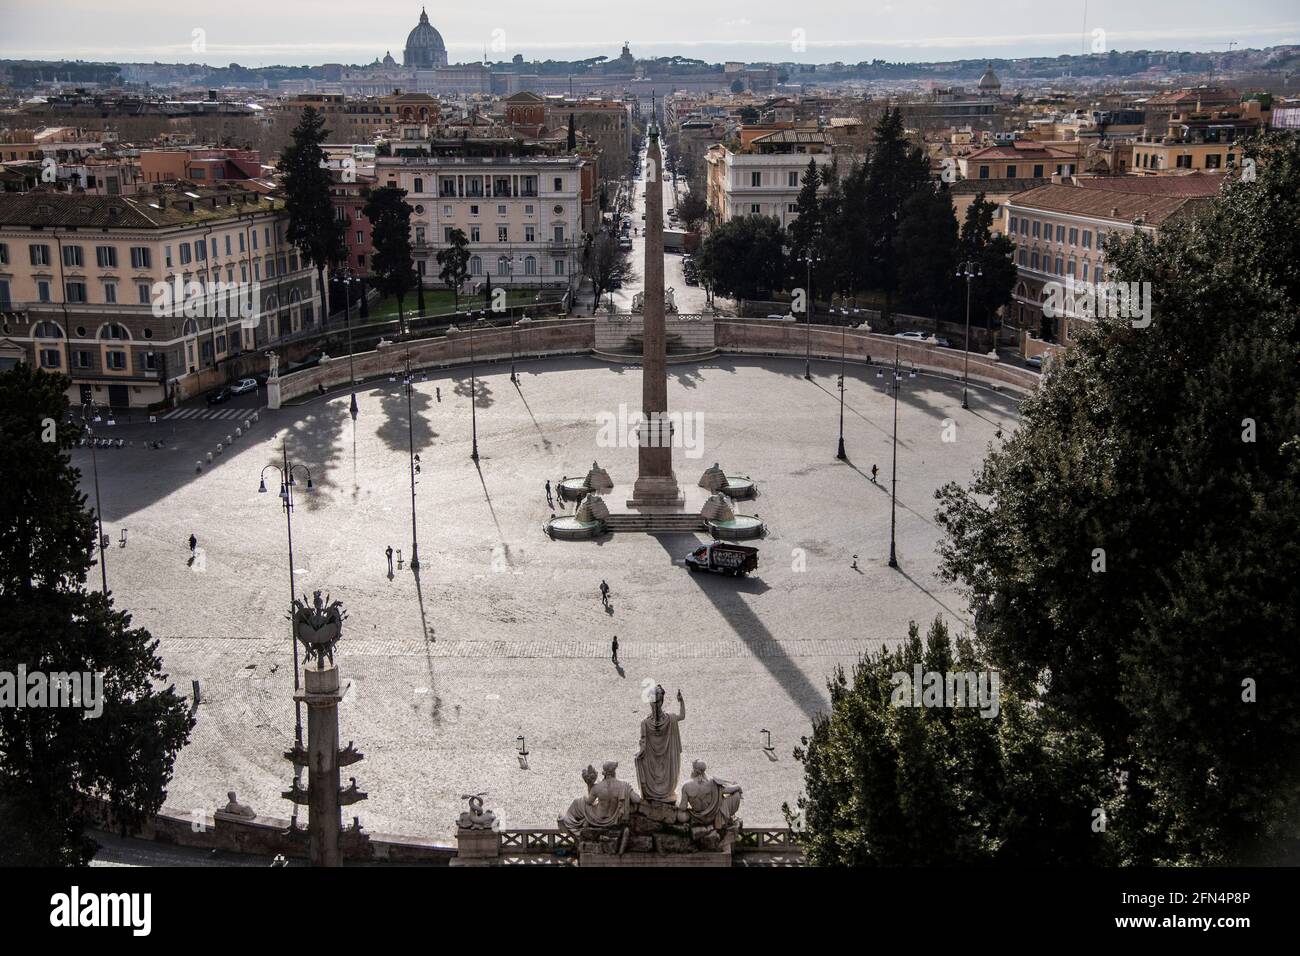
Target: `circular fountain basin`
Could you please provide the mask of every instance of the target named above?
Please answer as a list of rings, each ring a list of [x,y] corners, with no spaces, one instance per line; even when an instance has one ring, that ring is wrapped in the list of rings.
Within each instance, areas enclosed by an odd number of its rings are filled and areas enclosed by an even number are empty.
[[[727,476],[723,491],[729,498],[740,500],[753,498],[756,494],[756,483],[750,479],[737,476]]]
[[[558,483],[557,487],[560,498],[567,501],[580,501],[588,492],[584,478],[570,478]]]
[[[724,540],[742,540],[760,537],[767,531],[763,522],[755,516],[743,515],[737,515],[730,520],[706,521],[709,530],[716,538]]]
[[[544,526],[546,533],[554,539],[569,540],[579,540],[593,538],[603,530],[603,523],[599,521],[581,521],[575,517],[566,515],[548,519]]]

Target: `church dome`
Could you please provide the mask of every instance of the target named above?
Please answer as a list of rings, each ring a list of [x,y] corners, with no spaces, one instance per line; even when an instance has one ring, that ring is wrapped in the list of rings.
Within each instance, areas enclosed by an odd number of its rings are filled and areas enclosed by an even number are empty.
[[[386,54],[382,61],[383,66],[391,67],[397,65],[395,60],[391,55],[391,51],[386,51]]]
[[[441,34],[430,24],[426,11],[422,8],[419,22],[408,36],[404,53],[404,65],[409,67],[432,68],[447,65],[447,53]]]
[[[994,92],[1000,90],[1001,84],[993,70],[991,63],[986,66],[986,70],[979,80],[978,87],[981,91]]]

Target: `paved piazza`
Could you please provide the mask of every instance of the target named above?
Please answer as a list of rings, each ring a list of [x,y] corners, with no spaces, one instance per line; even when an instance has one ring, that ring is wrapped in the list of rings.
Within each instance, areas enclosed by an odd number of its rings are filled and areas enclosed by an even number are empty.
[[[791,751],[828,699],[824,682],[833,668],[939,614],[963,627],[966,613],[958,595],[936,577],[934,490],[949,479],[968,479],[1001,424],[1009,431],[1018,421],[1018,401],[1011,395],[973,388],[970,412],[960,410],[961,383],[925,374],[904,381],[899,406],[898,572],[888,568],[891,399],[872,369],[850,368],[844,424],[851,465],[835,460],[838,413],[834,363],[815,363],[815,382],[804,381],[802,360],[725,356],[700,365],[669,365],[669,407],[703,421],[700,457],[674,452],[679,482],[692,485],[712,462],[760,481],[761,497],[743,507],[770,524],[757,574],[742,580],[689,573],[680,560],[703,535],[619,535],[595,542],[551,542],[543,533],[545,481],[583,474],[596,458],[619,484],[635,478],[636,448],[598,448],[596,414],[640,407],[641,371],[580,358],[520,363],[520,389],[510,383],[508,366],[492,365],[478,381],[479,468],[470,459],[469,375],[436,371],[416,386],[414,436],[423,465],[417,488],[421,573],[387,572],[383,550],[390,544],[408,559],[411,536],[407,404],[399,383],[374,382],[361,391],[355,434],[344,392],[261,414],[250,433],[197,475],[193,463],[233,429],[233,422],[198,418],[114,426],[137,447],[99,452],[110,580],[117,601],[158,638],[166,670],[183,694],[199,679],[203,697],[192,741],[179,758],[167,805],[182,812],[219,805],[230,788],[261,814],[286,818],[293,717],[285,524],[272,471],[265,496],[256,493],[261,467],[280,461],[280,443],[311,469],[316,491],[299,484],[293,527],[298,592],[321,589],[344,603],[349,616],[337,658],[349,689],[341,709],[341,734],[367,756],[350,769],[371,799],[352,808],[369,830],[450,840],[463,794],[482,791],[507,828],[549,827],[583,788],[580,769],[613,758],[631,781],[645,688],[657,682],[686,696],[682,767],[695,758],[745,788],[744,819],[751,826],[782,825],[781,804],[798,796],[802,777]],[[93,503],[88,451],[74,454]],[[603,577],[611,587],[612,613],[602,608],[597,588]],[[188,567],[190,532],[198,536],[202,559]],[[609,660],[613,634],[620,639],[621,672]],[[165,438],[165,450],[138,448],[145,436]],[[956,441],[942,440],[946,418],[956,420]],[[515,749],[520,734],[527,744],[526,770]],[[765,754],[763,728],[771,732],[774,757]],[[879,487],[868,479],[873,462],[881,467]]]

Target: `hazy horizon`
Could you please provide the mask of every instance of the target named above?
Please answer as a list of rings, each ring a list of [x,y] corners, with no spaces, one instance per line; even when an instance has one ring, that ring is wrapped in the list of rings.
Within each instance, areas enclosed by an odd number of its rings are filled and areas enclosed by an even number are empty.
[[[668,0],[641,11],[582,0],[544,13],[518,0],[500,0],[491,4],[429,4],[429,19],[442,35],[452,62],[503,61],[521,53],[525,60],[576,60],[596,56],[616,57],[626,39],[636,57],[682,55],[717,63],[728,60],[821,63],[882,59],[911,62],[1069,55],[1090,52],[1099,35],[1106,50],[1172,50],[1200,52],[1300,43],[1300,23],[1293,0],[1241,0],[1232,6],[1156,0],[1140,7],[1117,0],[1075,0],[1068,9],[1045,9],[1029,0],[1009,0],[994,11],[950,0],[905,4],[897,0],[852,5],[811,3],[792,14],[776,0],[753,0],[735,13],[700,13],[697,5],[681,0]],[[67,0],[49,8],[19,5],[17,0],[3,0],[4,36],[0,41],[0,59],[22,59],[300,66],[327,63],[368,63],[390,51],[400,63],[407,34],[419,19],[420,3],[385,1],[363,9],[342,0],[283,0],[270,9],[252,0],[229,0],[218,17],[184,11],[162,0],[120,0],[110,7],[91,0]]]

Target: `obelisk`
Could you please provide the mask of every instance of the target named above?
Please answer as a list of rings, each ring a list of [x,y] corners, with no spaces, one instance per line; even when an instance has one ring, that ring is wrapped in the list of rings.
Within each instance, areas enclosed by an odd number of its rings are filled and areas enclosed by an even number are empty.
[[[663,166],[658,127],[653,109],[648,134],[646,177],[646,219],[644,261],[643,330],[643,381],[642,416],[638,428],[638,474],[629,505],[679,504],[682,500],[672,467],[672,425],[667,416],[666,347],[664,293],[663,192]]]

